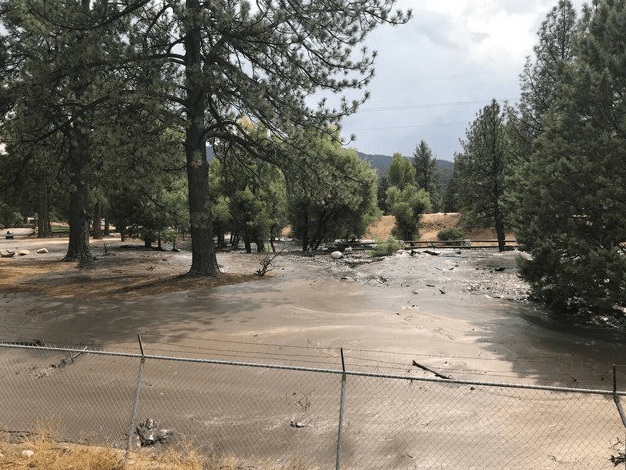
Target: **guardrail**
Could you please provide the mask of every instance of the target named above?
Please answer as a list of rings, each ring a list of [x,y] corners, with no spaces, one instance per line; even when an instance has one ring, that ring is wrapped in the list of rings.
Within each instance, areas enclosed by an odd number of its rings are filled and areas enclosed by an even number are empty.
[[[464,240],[418,240],[404,241],[405,247],[408,248],[459,248],[463,249],[480,248],[499,248],[498,240],[470,240],[466,239]],[[514,248],[517,244],[517,239],[508,239],[504,241],[506,247]]]

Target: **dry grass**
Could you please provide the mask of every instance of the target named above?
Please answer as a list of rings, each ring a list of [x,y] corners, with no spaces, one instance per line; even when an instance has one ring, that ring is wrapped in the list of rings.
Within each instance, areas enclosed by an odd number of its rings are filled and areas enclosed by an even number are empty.
[[[460,213],[434,213],[432,214],[422,214],[420,221],[420,227],[419,234],[421,240],[438,240],[437,236],[440,231],[446,229],[464,229],[462,218]]]
[[[383,216],[378,219],[374,220],[368,227],[366,232],[362,238],[368,240],[373,240],[379,238],[384,241],[391,235],[396,226],[396,220],[395,216],[389,215],[387,216]]]
[[[279,467],[272,465],[251,466],[247,462],[232,456],[217,457],[200,455],[189,447],[170,449],[161,452],[141,453],[131,453],[126,461],[123,450],[104,447],[59,443],[41,435],[33,440],[28,440],[18,444],[12,444],[0,439],[0,469],[13,470],[159,470],[242,470],[246,469],[267,470],[312,470],[301,457],[296,457],[285,466]]]
[[[493,228],[477,228],[470,230],[465,230],[464,224],[460,213],[433,213],[431,214],[422,214],[420,218],[420,227],[419,232],[420,240],[431,241],[438,241],[437,235],[440,231],[446,229],[459,229],[465,231],[465,238],[471,240],[496,240],[497,236]],[[384,241],[391,235],[396,226],[396,220],[393,215],[381,217],[370,224],[366,233],[363,237],[365,239],[374,239],[379,236]],[[507,239],[514,239],[515,235],[511,232],[506,232]]]
[[[423,240],[437,240],[437,235],[441,229],[462,228],[463,224],[459,213],[447,213],[445,214],[440,213],[436,214],[423,214],[420,219],[420,238]],[[392,235],[397,225],[395,216],[391,215],[387,215],[379,218],[371,223],[363,237],[365,239],[374,239],[378,237],[383,240],[385,240]]]

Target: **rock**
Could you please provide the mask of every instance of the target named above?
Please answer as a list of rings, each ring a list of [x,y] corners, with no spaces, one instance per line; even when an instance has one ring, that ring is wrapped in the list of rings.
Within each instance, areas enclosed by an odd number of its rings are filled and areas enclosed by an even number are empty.
[[[344,250],[345,253],[352,253],[353,250],[352,247],[346,247]]]
[[[440,254],[440,252],[429,250],[424,250],[424,253],[434,256],[439,256]]]
[[[16,253],[20,256],[26,256],[31,254],[32,253],[28,250],[21,250]]]
[[[37,250],[37,253],[40,254],[47,254],[49,253],[48,249],[44,248],[41,248]]]
[[[334,259],[340,259],[344,256],[343,255],[340,251],[335,251],[331,253],[331,257]]]
[[[0,249],[0,257],[3,258],[10,258],[14,256],[15,256],[15,252],[10,251],[8,250]]]
[[[290,424],[291,427],[297,428],[301,428],[306,427],[306,425],[300,422],[296,421],[291,421]]]
[[[34,455],[34,451],[30,450],[25,450],[20,454],[24,457],[29,458],[33,456]]]

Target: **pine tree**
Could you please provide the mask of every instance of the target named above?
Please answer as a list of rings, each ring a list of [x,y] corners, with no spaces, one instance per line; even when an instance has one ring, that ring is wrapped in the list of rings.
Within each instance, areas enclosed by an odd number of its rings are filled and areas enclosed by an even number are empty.
[[[301,240],[303,251],[311,249],[316,250],[324,240],[342,239],[347,240],[358,238],[365,233],[368,222],[381,215],[377,203],[377,194],[376,173],[366,162],[359,158],[356,151],[342,148],[338,138],[318,133],[311,137],[307,146],[316,156],[317,166],[314,171],[299,171],[297,175],[286,176],[287,187],[288,217],[295,236]]]
[[[496,99],[480,111],[466,133],[466,140],[461,142],[464,151],[455,156],[454,176],[458,202],[466,222],[471,225],[491,226],[495,228],[500,252],[505,250],[506,206],[504,202],[510,158],[510,148],[508,135],[506,129],[506,117]]]
[[[262,124],[273,138],[288,136],[307,128],[326,129],[357,108],[359,103],[343,99],[332,107],[323,100],[316,109],[309,106],[307,98],[317,92],[340,93],[347,89],[359,89],[366,85],[372,76],[374,55],[364,50],[360,58],[354,49],[379,23],[404,23],[406,15],[392,14],[393,0],[367,0],[360,2],[329,0],[310,2],[291,2],[257,1],[254,10],[247,1],[227,0],[212,2],[188,0],[180,3],[147,2],[140,10],[133,39],[139,57],[149,60],[160,60],[178,67],[180,92],[169,96],[172,108],[184,118],[185,137],[192,244],[191,275],[217,275],[219,271],[214,251],[205,144],[225,143],[242,148],[252,156],[281,166],[289,175],[300,165],[314,166],[314,162],[301,162],[315,158],[305,150],[279,154],[295,157],[295,161],[275,161],[278,152],[262,150],[273,140],[261,141],[240,124],[241,118],[246,117],[256,124]]]
[[[416,172],[414,167],[410,160],[403,157],[401,153],[397,152],[392,155],[392,160],[389,167],[387,176],[389,181],[389,186],[394,186],[402,190],[408,185],[416,185]]]
[[[68,217],[70,224],[70,234],[66,261],[78,261],[83,266],[93,261],[89,249],[89,200],[92,181],[91,166],[94,156],[94,144],[93,140],[94,122],[102,104],[120,94],[119,77],[107,58],[120,56],[121,36],[129,24],[120,22],[95,30],[91,26],[109,15],[109,2],[105,0],[97,1],[45,1],[5,0],[0,5],[3,11],[2,24],[6,31],[5,38],[7,67],[4,71],[2,96],[12,98],[14,108],[19,114],[22,149],[27,143],[32,147],[43,147],[63,162],[69,196]]]
[[[103,97],[94,92],[108,87],[91,88],[100,72],[114,70],[123,78],[122,96],[162,99],[184,133],[192,248],[190,275],[215,275],[219,273],[213,242],[211,201],[209,196],[206,145],[219,143],[239,147],[253,156],[281,166],[291,174],[301,166],[315,167],[314,156],[302,149],[298,152],[265,151],[275,138],[287,138],[306,129],[327,129],[355,110],[366,97],[352,102],[340,97],[335,104],[323,99],[316,108],[309,105],[309,97],[317,93],[334,99],[345,91],[365,87],[373,75],[374,53],[356,48],[374,28],[383,23],[400,24],[409,16],[392,10],[396,0],[321,0],[313,2],[281,2],[258,0],[253,9],[248,1],[238,0],[167,2],[140,0],[116,3],[107,0],[74,2],[58,0],[54,2],[15,0],[37,12],[37,21],[46,28],[58,28],[51,37],[62,39],[65,53],[55,70],[68,72],[82,111],[70,120],[75,124],[71,136],[69,172],[74,175],[72,207],[76,230],[84,230],[86,217],[85,202],[90,133],[87,110],[93,110]],[[271,139],[258,139],[239,124],[244,116],[267,128]],[[119,49],[101,41],[115,27],[122,31]],[[83,243],[67,252],[73,256],[89,251]],[[148,70],[142,74],[131,69],[132,63]],[[149,87],[151,81],[161,82],[161,86]],[[276,161],[279,155],[291,157]]]
[[[425,212],[431,204],[429,194],[424,190],[409,182],[401,189],[397,186],[392,186],[386,190],[386,204],[390,211],[396,218],[398,236],[407,241],[417,239],[418,235],[420,219],[421,214]]]
[[[265,252],[265,243],[268,239],[274,250],[273,240],[279,235],[279,230],[286,225],[286,187],[283,174],[276,166],[251,157],[239,149],[228,146],[218,146],[214,148],[217,157],[211,163],[211,171],[214,175],[213,182],[216,186],[211,188],[212,200],[224,201],[227,214],[226,221],[220,213],[214,215],[214,222],[228,226],[235,248],[242,238],[246,251],[251,253],[251,244],[255,243],[258,252]],[[258,127],[255,132],[266,133],[265,129]]]
[[[437,161],[432,151],[426,142],[422,140],[413,153],[413,164],[415,168],[416,180],[417,186],[429,193],[431,201],[436,211],[440,204],[439,173],[437,169]]]
[[[577,27],[576,12],[570,0],[559,0],[558,5],[553,8],[546,17],[538,32],[539,43],[533,48],[534,54],[534,61],[528,56],[523,72],[520,76],[521,97],[518,104],[519,112],[518,121],[516,127],[524,144],[524,148],[528,153],[534,141],[543,131],[545,116],[556,96],[558,85],[565,79],[565,69],[574,59],[573,44],[577,34]]]
[[[622,0],[601,0],[585,10],[579,37],[575,45],[576,61],[566,70],[567,78],[558,88],[554,102],[545,119],[545,130],[537,139],[536,150],[523,170],[522,178],[528,181],[525,191],[519,193],[515,233],[533,257],[523,263],[522,275],[530,281],[536,296],[557,310],[594,312],[609,310],[616,305],[626,306],[626,261],[623,244],[626,239],[626,223],[623,216],[626,208],[626,82],[626,2]]]

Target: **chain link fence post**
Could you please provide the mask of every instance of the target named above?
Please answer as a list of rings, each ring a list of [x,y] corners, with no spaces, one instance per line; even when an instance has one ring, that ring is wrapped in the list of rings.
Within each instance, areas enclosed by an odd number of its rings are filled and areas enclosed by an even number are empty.
[[[342,449],[342,433],[343,423],[344,401],[345,397],[346,377],[346,373],[344,357],[343,348],[340,349],[341,355],[342,368],[343,372],[341,382],[340,404],[339,413],[339,419],[337,439],[336,464],[336,470],[340,470]]]
[[[617,394],[617,385],[616,370],[616,366],[614,363],[613,368],[613,398],[618,410],[620,417],[625,428],[626,428],[626,417],[622,408],[621,403]],[[625,455],[624,453],[625,459],[624,463],[626,468],[626,439],[625,442]]]
[[[140,365],[139,369],[137,382],[134,399],[133,409],[131,415],[128,431],[128,437],[125,450],[124,459],[127,460],[132,446],[132,439],[134,434],[136,414],[137,414],[143,375],[143,371],[145,362],[145,356],[140,335],[138,335],[138,340],[141,353]]]

